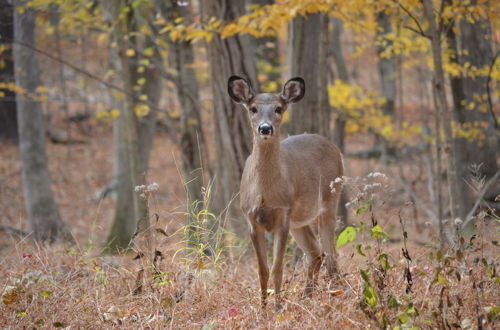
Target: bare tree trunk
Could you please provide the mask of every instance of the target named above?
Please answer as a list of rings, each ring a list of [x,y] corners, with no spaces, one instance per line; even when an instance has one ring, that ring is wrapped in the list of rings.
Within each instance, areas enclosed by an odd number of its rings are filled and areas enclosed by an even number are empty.
[[[379,77],[380,75],[382,94],[386,100],[383,110],[386,115],[394,116],[395,109],[396,87],[396,64],[394,58],[384,58],[379,55],[386,49],[392,45],[392,41],[386,41],[388,42],[387,46],[377,45],[377,53],[379,56],[378,63]],[[382,29],[382,31],[377,31],[377,37],[384,39],[385,35],[393,32],[389,16],[382,9],[377,15],[377,23]]]
[[[44,123],[40,103],[31,97],[21,95],[17,95],[19,141],[22,165],[23,187],[27,212],[34,235],[34,239],[39,242],[47,242],[51,243],[59,239],[72,240],[70,235],[60,217],[51,188],[51,183],[45,146],[45,136]],[[16,84],[25,90],[28,95],[36,95],[36,89],[40,84],[40,71],[38,66],[36,53],[21,44],[26,44],[32,46],[36,46],[35,27],[35,11],[27,6],[25,1],[17,1],[16,6],[22,6],[25,11],[15,10],[14,17],[14,31],[16,44],[14,49]]]
[[[0,49],[4,46],[7,48],[0,52],[0,77],[0,83],[7,83],[14,82],[14,65],[12,47],[12,42],[14,39],[14,7],[11,0],[0,0]],[[0,89],[0,140],[4,140],[13,142],[17,142],[18,138],[16,107],[16,93],[8,89]]]
[[[431,0],[424,0],[424,8],[426,18],[429,24],[429,32],[431,40],[431,44],[434,67],[434,90],[436,98],[436,108],[439,117],[443,119],[442,122],[444,129],[446,144],[446,148],[448,152],[447,159],[447,174],[451,216],[452,220],[456,219],[459,214],[460,188],[458,181],[459,180],[456,168],[456,155],[453,140],[451,125],[451,118],[447,102],[445,87],[445,77],[442,63],[441,32],[441,24],[436,26],[434,10]],[[441,240],[445,238],[444,227],[440,234]]]
[[[498,153],[498,137],[495,128],[495,120],[484,101],[484,97],[487,93],[488,78],[480,76],[474,77],[466,76],[450,77],[454,108],[454,118],[461,127],[472,126],[481,123],[479,127],[484,135],[483,139],[470,140],[457,136],[454,141],[457,152],[456,165],[460,188],[459,212],[458,217],[465,221],[474,203],[474,195],[471,187],[476,176],[487,181],[496,174],[498,167],[496,160]],[[488,38],[491,34],[489,22],[482,20],[477,21],[473,24],[464,20],[460,25],[459,39],[456,35],[453,28],[448,29],[447,38],[449,46],[453,52],[451,60],[463,66],[467,62],[473,67],[481,68],[490,65],[493,58],[490,42]],[[493,200],[500,192],[500,187],[493,185],[485,195],[485,200]],[[468,226],[464,229],[463,234],[469,237],[475,233],[474,222],[470,221]],[[475,6],[475,1],[470,4]]]
[[[259,74],[266,74],[267,78],[266,82],[262,83],[262,89],[267,92],[279,92],[279,85],[282,79],[281,75],[280,50],[277,36],[265,36],[254,39],[255,47],[255,52],[257,63],[256,63]],[[251,0],[248,2],[262,6],[274,4],[274,0]],[[270,89],[271,84],[275,85],[276,89]],[[270,66],[270,71],[262,69]]]
[[[141,171],[141,166],[139,158],[138,125],[136,116],[134,112],[135,102],[129,95],[121,95],[118,101],[120,113],[114,124],[115,148],[116,157],[115,162],[115,174],[117,181],[117,200],[113,224],[105,246],[105,252],[114,253],[128,248],[135,232],[149,220],[144,218],[145,203],[133,189],[145,181]],[[127,49],[131,47],[130,35],[133,25],[133,11],[131,6],[125,15],[120,15],[128,4],[118,0],[108,2],[106,8],[107,14],[114,23],[112,33],[113,39],[117,46],[115,56],[111,55],[115,71],[120,75],[119,79],[122,83],[122,88],[131,92],[134,84],[134,66],[131,58],[126,55]]]
[[[332,53],[337,71],[338,79],[344,82],[348,83],[349,79],[348,75],[347,66],[344,59],[342,47],[341,36],[343,29],[343,22],[338,18],[333,18],[332,21],[333,25],[332,40]],[[346,122],[343,114],[337,111],[337,117],[335,120],[335,125],[333,135],[333,141],[339,148],[344,155],[345,153],[345,126]],[[343,189],[341,195],[339,208],[339,212],[344,227],[348,225],[348,212],[345,206],[348,200],[346,189]]]
[[[186,213],[187,236],[188,244],[194,245],[199,238],[198,231],[201,225],[196,216],[204,206],[204,197],[201,189],[206,185],[205,178],[210,171],[206,162],[206,145],[202,127],[202,122],[200,114],[200,101],[196,73],[192,66],[195,60],[193,46],[190,41],[173,41],[168,37],[170,67],[177,72],[175,81],[178,99],[182,109],[182,114],[180,120],[180,136],[182,163],[182,170],[187,198]],[[187,8],[179,6],[176,1],[157,1],[156,4],[165,19],[171,22],[180,17],[189,20],[189,12]]]
[[[255,89],[259,89],[256,73],[256,69],[253,55],[254,51],[250,46],[250,37],[237,35],[223,40],[218,35],[207,45],[210,68],[210,78],[214,100],[213,104],[215,128],[216,161],[215,168],[217,205],[221,211],[228,207],[229,222],[232,230],[240,237],[246,237],[247,225],[239,210],[239,199],[235,199],[239,190],[239,183],[246,159],[252,150],[252,137],[247,115],[242,107],[232,102],[227,94],[227,79],[232,75],[238,75],[248,78]],[[206,19],[213,17],[226,21],[232,21],[244,13],[244,1],[214,0],[202,1],[203,15]]]
[[[394,118],[395,114],[396,84],[396,62],[394,58],[386,58],[381,56],[381,53],[388,47],[392,46],[392,41],[386,39],[385,35],[393,32],[389,16],[386,14],[383,8],[377,15],[376,20],[378,25],[382,30],[377,30],[377,38],[387,41],[387,45],[377,45],[378,63],[378,68],[381,84],[381,93],[386,101],[382,109],[385,114]],[[388,152],[391,152],[389,142],[380,135],[376,133],[376,145],[381,149],[382,155],[382,159],[386,161]]]
[[[327,74],[326,65],[327,49],[325,41],[327,42],[328,24],[328,19],[326,15],[317,13],[306,16],[296,16],[289,25],[289,64],[290,76],[300,76],[305,79],[306,87],[306,92],[303,101],[291,107],[289,129],[290,134],[301,134],[305,132],[312,133],[319,133],[326,136],[330,135],[329,128],[330,116],[326,93],[326,82]]]

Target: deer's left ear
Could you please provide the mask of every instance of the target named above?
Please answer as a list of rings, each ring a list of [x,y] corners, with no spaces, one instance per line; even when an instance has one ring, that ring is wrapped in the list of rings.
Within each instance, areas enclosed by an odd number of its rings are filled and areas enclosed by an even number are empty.
[[[299,77],[294,77],[287,81],[284,86],[283,90],[280,97],[286,104],[291,103],[295,103],[299,101],[304,97],[305,93],[305,83],[303,78]]]
[[[237,103],[241,103],[248,104],[254,98],[255,94],[249,82],[243,78],[238,76],[231,76],[228,81],[228,93],[233,100]]]

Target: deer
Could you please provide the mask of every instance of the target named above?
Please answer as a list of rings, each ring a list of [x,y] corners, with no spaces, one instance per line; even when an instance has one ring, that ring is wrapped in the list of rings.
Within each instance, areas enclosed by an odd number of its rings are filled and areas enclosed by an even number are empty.
[[[261,304],[264,309],[267,303],[269,275],[274,283],[275,302],[277,311],[282,308],[281,288],[283,275],[283,262],[289,231],[306,255],[307,263],[305,297],[311,297],[316,283],[317,275],[323,262],[326,266],[328,277],[333,278],[339,274],[334,243],[337,207],[342,188],[342,177],[344,172],[343,157],[336,145],[320,135],[306,133],[288,137],[280,141],[280,127],[285,113],[289,105],[300,101],[305,96],[305,81],[300,77],[291,78],[285,83],[281,94],[263,93],[256,93],[247,79],[237,76],[231,76],[228,80],[228,94],[233,101],[241,105],[247,111],[253,138],[253,149],[245,164],[240,184],[240,208],[248,223],[250,235],[257,257],[261,292]],[[270,274],[268,269],[265,232],[273,234],[273,261]],[[312,227],[318,223],[319,243]]]

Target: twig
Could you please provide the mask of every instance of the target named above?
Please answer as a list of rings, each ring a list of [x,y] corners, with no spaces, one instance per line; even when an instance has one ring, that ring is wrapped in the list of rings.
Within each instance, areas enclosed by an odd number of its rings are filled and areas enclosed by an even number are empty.
[[[405,26],[405,29],[406,28],[421,35],[422,36],[427,38],[430,39],[430,36],[425,33],[417,18],[406,8],[402,5],[399,1],[395,0],[395,3],[414,21],[418,28],[418,30],[415,29],[408,26]]]
[[[9,233],[14,234],[21,237],[25,237],[29,235],[29,233],[24,231],[20,229],[15,228],[10,226],[0,226],[0,231],[11,232]]]
[[[410,197],[414,200],[417,207],[435,222],[438,222],[438,218],[436,214],[420,199],[410,187],[410,185],[406,180],[400,168],[399,179],[406,193],[410,195]]]
[[[461,231],[462,230],[473,220],[473,216],[485,194],[492,184],[493,185],[500,177],[500,170],[497,170],[496,174],[488,180],[488,182],[484,185],[477,198],[474,204],[474,205],[468,214],[461,227]]]
[[[162,112],[167,114],[166,118],[167,124],[171,132],[176,132],[175,126],[176,127],[174,120],[169,116],[168,112],[148,101],[141,100],[139,96],[123,88],[106,81],[103,79],[89,72],[84,70],[61,58],[57,56],[51,54],[43,50],[37,48],[29,44],[23,42],[17,41],[12,41],[13,44],[17,44],[21,46],[25,47],[35,52],[45,56],[50,59],[57,62],[61,63],[69,67],[75,71],[101,83],[107,87],[118,91],[130,97],[135,101],[137,101],[146,104],[151,108],[157,111]],[[174,138],[173,134],[171,137]]]

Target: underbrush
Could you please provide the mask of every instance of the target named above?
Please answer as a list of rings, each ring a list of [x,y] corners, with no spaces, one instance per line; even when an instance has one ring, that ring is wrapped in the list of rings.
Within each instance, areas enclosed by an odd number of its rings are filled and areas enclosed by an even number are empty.
[[[270,289],[270,303],[265,311],[261,309],[256,260],[252,251],[237,254],[223,248],[224,244],[208,244],[207,223],[216,218],[205,206],[191,216],[198,220],[198,227],[185,227],[171,233],[156,213],[151,212],[151,228],[137,236],[131,252],[115,256],[102,256],[91,241],[82,246],[34,247],[27,239],[18,241],[0,262],[1,289],[0,325],[5,328],[104,328],[117,327],[130,329],[151,328],[360,328],[430,328],[493,329],[498,327],[500,279],[495,269],[498,264],[498,218],[483,215],[477,218],[478,234],[473,240],[460,242],[461,249],[439,250],[437,241],[429,239],[427,245],[416,242],[407,228],[412,219],[406,217],[403,209],[398,213],[390,231],[386,231],[388,221],[380,221],[376,209],[383,203],[384,189],[391,189],[382,182],[364,182],[349,204],[355,220],[338,235],[337,245],[340,276],[333,280],[328,279],[324,270],[320,273],[317,288],[312,298],[302,298],[305,281],[305,260],[288,255],[283,281],[284,309],[274,311],[274,297]],[[188,245],[185,241],[193,230],[199,234]],[[370,179],[384,179],[379,175],[371,175]]]

